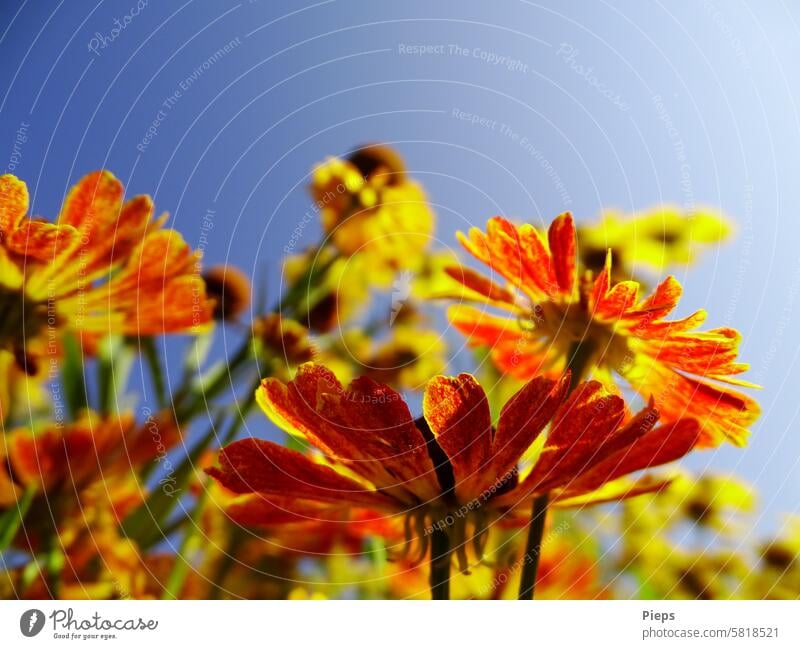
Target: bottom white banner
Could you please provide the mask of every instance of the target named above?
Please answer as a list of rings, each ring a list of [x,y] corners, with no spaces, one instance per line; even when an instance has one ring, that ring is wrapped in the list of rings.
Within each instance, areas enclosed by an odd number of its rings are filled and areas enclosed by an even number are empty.
[[[652,643],[656,646],[800,647],[800,601],[665,602],[653,601],[528,602],[232,601],[191,601],[175,602],[141,601],[96,602],[5,601],[0,607],[0,647],[92,646],[98,643],[115,647],[166,647],[196,640],[203,649],[216,645],[228,649],[233,641],[266,647],[313,646],[358,648],[425,646],[494,646],[498,643],[540,647],[548,643],[595,646],[633,647]]]

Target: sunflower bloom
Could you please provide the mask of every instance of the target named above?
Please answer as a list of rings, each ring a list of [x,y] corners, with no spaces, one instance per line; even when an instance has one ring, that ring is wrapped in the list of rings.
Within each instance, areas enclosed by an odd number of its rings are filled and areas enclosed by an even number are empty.
[[[576,232],[571,215],[565,212],[550,225],[546,241],[532,225],[516,226],[499,216],[489,220],[486,233],[476,228],[458,238],[469,252],[510,283],[502,286],[468,268],[452,268],[449,273],[466,287],[459,298],[502,309],[509,315],[498,316],[472,306],[460,305],[450,307],[450,320],[475,346],[488,347],[498,368],[524,381],[542,373],[557,376],[578,356],[585,358],[587,371],[610,391],[618,391],[615,374],[646,399],[654,398],[656,406],[665,419],[694,418],[702,424],[699,446],[716,446],[726,439],[736,445],[743,445],[760,409],[755,401],[740,392],[718,383],[755,387],[735,377],[749,368],[737,361],[740,333],[727,327],[697,332],[707,315],[703,309],[680,320],[665,320],[677,305],[683,288],[674,277],[668,277],[648,296],[642,299],[637,281],[612,282],[610,252],[600,273],[578,273]]]
[[[220,452],[219,465],[207,472],[235,494],[257,494],[270,501],[291,494],[300,502],[364,508],[390,515],[406,515],[410,530],[415,526],[424,544],[425,528],[447,521],[447,533],[463,552],[469,522],[473,522],[478,536],[490,523],[547,492],[555,506],[570,506],[615,500],[662,488],[666,483],[647,476],[633,481],[624,478],[630,473],[676,460],[691,450],[697,441],[698,425],[691,419],[656,428],[659,413],[650,407],[628,420],[623,399],[605,391],[598,382],[583,383],[568,398],[569,376],[553,379],[541,377],[530,380],[504,407],[494,428],[485,392],[470,374],[433,378],[426,387],[422,417],[415,421],[399,393],[364,376],[344,388],[327,368],[307,363],[289,384],[266,378],[256,395],[260,405],[275,424],[291,434],[306,440],[321,453],[321,461],[271,442],[251,438],[231,444]],[[523,457],[531,448],[538,449],[532,466],[524,467]],[[458,557],[464,568],[465,554]]]
[[[98,171],[85,177],[70,190],[56,223],[51,223],[27,217],[28,194],[26,185],[11,174],[0,177],[0,310],[5,315],[0,330],[0,348],[12,351],[18,358],[41,353],[55,345],[57,331],[70,330],[91,338],[107,334],[146,335],[192,331],[210,322],[214,304],[206,297],[204,281],[195,273],[199,258],[175,231],[162,229],[164,218],[153,220],[153,204],[148,196],[138,196],[123,203],[123,185],[108,171]]]

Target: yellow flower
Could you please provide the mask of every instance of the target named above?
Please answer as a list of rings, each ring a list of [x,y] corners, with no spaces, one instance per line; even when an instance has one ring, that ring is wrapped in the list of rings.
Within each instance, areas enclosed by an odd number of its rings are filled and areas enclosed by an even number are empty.
[[[398,270],[413,265],[419,256],[429,246],[434,226],[434,216],[421,185],[408,178],[402,160],[392,149],[376,145],[368,145],[359,149],[346,159],[330,157],[313,170],[311,192],[320,211],[323,228],[337,249],[345,256],[360,254],[368,255],[375,266]]]
[[[600,221],[594,224],[588,223],[578,225],[577,232],[581,261],[586,268],[599,272],[604,266],[609,248],[615,263],[616,280],[630,279],[641,266],[659,274],[669,266],[693,264],[701,252],[712,245],[719,244],[730,235],[731,226],[721,215],[709,208],[688,213],[675,206],[665,205],[639,213],[624,215],[614,210],[607,210],[602,213]]]

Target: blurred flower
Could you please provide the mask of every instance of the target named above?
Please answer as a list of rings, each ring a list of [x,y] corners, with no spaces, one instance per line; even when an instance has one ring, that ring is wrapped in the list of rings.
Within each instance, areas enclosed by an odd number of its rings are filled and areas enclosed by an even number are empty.
[[[51,369],[42,364],[35,368],[30,366],[24,368],[20,366],[12,353],[0,348],[0,421],[7,423],[19,419],[37,415],[41,411],[45,411],[49,405],[49,393],[44,383]]]
[[[213,317],[215,320],[234,321],[249,307],[251,295],[250,281],[244,273],[235,267],[227,266],[214,266],[205,271],[202,276],[205,283],[208,298],[213,301],[214,305]]]
[[[47,350],[51,353],[61,331],[71,330],[90,337],[117,333],[135,336],[194,330],[210,322],[213,304],[206,298],[204,283],[195,271],[199,258],[175,231],[161,229],[164,218],[152,221],[153,205],[149,196],[138,196],[123,203],[123,185],[108,171],[99,171],[85,177],[71,189],[56,223],[26,217],[28,209],[28,192],[25,184],[12,175],[0,176],[0,310],[4,315],[0,330],[0,348],[13,351],[18,359],[30,358]]]
[[[440,333],[417,323],[405,323],[411,311],[406,309],[402,321],[391,328],[378,340],[368,331],[356,327],[344,333],[338,342],[314,360],[339,370],[342,365],[350,365],[341,372],[337,370],[337,376],[363,375],[401,390],[420,390],[430,377],[444,372],[448,363],[446,343]],[[336,356],[340,361],[330,363]]]
[[[623,215],[613,210],[604,210],[598,223],[582,223],[577,226],[577,236],[580,260],[584,267],[599,273],[605,266],[608,250],[611,250],[615,264],[613,282],[632,278],[641,266],[658,273],[671,266],[692,264],[706,247],[720,243],[730,235],[731,226],[721,215],[709,209],[687,213],[674,206],[665,205],[646,211],[629,215]]]
[[[220,467],[208,469],[209,474],[237,494],[257,493],[270,498],[291,494],[299,501],[358,507],[407,516],[425,543],[424,527],[453,519],[446,532],[464,544],[468,520],[480,527],[547,492],[557,506],[573,506],[614,500],[665,487],[665,482],[645,477],[632,482],[623,478],[631,473],[678,459],[694,447],[698,432],[695,421],[685,420],[655,429],[659,414],[649,407],[627,422],[623,399],[607,393],[598,382],[582,384],[566,399],[569,379],[533,378],[505,406],[494,429],[485,393],[472,376],[436,377],[428,383],[423,402],[424,417],[414,420],[400,394],[363,376],[344,388],[330,371],[311,363],[300,367],[296,378],[287,384],[266,378],[257,394],[258,403],[275,423],[289,433],[308,441],[323,454],[326,465],[298,452],[268,441],[247,438],[220,451]],[[538,453],[532,467],[520,467],[521,457],[538,441]],[[540,435],[545,427],[553,422],[548,434]],[[475,543],[485,528],[476,530]]]
[[[180,438],[179,431],[167,414],[153,417],[143,424],[137,424],[131,414],[104,417],[89,411],[83,411],[75,422],[52,422],[35,431],[27,428],[20,428],[10,431],[0,439],[0,509],[14,506],[24,491],[30,489],[39,494],[44,493],[74,495],[95,482],[106,483],[116,476],[127,475],[151,460],[164,455]]]
[[[299,304],[292,304],[292,312],[297,314],[296,318],[316,333],[327,333],[353,317],[369,304],[369,291],[374,282],[383,278],[381,273],[376,274],[368,272],[368,260],[359,256],[347,258],[337,257],[335,252],[328,247],[321,250],[311,250],[287,258],[284,264],[284,275],[289,286],[293,286],[302,281],[310,269],[314,276],[316,268],[327,269],[321,276],[314,277],[315,281],[300,285],[303,294]]]
[[[275,313],[270,313],[255,319],[252,325],[253,335],[262,347],[265,354],[271,359],[281,362],[284,367],[292,368],[312,359],[314,355],[314,351],[308,330],[298,322]]]
[[[470,292],[456,297],[500,308],[513,317],[500,317],[470,306],[454,305],[448,313],[454,325],[469,338],[471,345],[490,347],[493,360],[500,369],[524,380],[543,372],[558,375],[570,363],[582,357],[589,373],[612,391],[617,389],[612,373],[616,373],[647,400],[652,397],[664,418],[692,417],[702,425],[701,446],[716,446],[726,439],[739,446],[745,443],[749,427],[759,415],[758,403],[737,391],[722,387],[716,382],[755,387],[734,377],[749,367],[737,361],[740,333],[727,327],[701,332],[694,331],[707,318],[704,310],[680,320],[663,320],[677,305],[682,289],[676,278],[667,277],[648,298],[639,299],[639,283],[628,281],[612,284],[610,253],[601,273],[580,275],[576,264],[577,244],[572,218],[567,212],[556,219],[549,228],[547,243],[531,225],[517,227],[499,216],[489,220],[487,234],[474,227],[468,237],[458,234],[466,250],[512,284],[505,287],[467,268],[455,268],[450,271]]]
[[[429,245],[434,225],[434,217],[421,186],[407,177],[403,162],[397,153],[388,147],[376,145],[365,145],[346,159],[329,158],[313,170],[311,192],[320,210],[323,227],[337,249],[346,257],[357,254],[369,256],[375,268],[403,269],[412,264]]]

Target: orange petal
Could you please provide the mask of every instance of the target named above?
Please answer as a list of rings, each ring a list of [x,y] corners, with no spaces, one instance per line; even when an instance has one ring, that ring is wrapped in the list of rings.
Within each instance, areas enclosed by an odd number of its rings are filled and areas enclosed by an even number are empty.
[[[18,227],[27,213],[29,200],[26,184],[13,175],[5,174],[0,177],[0,239],[6,237]]]
[[[448,308],[448,318],[453,326],[457,328],[467,339],[470,346],[481,346],[492,347],[505,342],[514,343],[518,341],[524,342],[525,333],[521,330],[517,322],[509,318],[494,315],[484,310],[465,305],[455,305]]]
[[[740,373],[748,368],[736,362],[741,336],[738,331],[731,328],[719,328],[704,332],[677,334],[659,340],[646,339],[643,344],[645,352],[651,358],[686,372],[699,375],[716,374],[720,375]]]
[[[545,297],[539,287],[542,281],[538,276],[541,270],[528,268],[526,253],[522,248],[518,232],[514,225],[501,217],[493,217],[487,223],[487,233],[485,234],[476,228],[470,229],[469,238],[458,232],[457,237],[468,251],[531,298],[537,300]]]
[[[664,420],[692,418],[700,422],[701,431],[698,447],[715,447],[726,439],[737,446],[745,445],[749,432],[749,428],[760,415],[760,407],[756,401],[737,391],[694,378],[685,376],[659,363],[654,363],[648,366],[642,366],[626,377],[634,389],[645,398],[653,398]]]
[[[572,293],[576,278],[576,233],[572,216],[568,211],[555,219],[548,230],[548,238],[555,276],[562,295],[569,297]]]
[[[529,224],[524,224],[517,230],[528,273],[539,289],[542,296],[551,298],[559,294],[559,286],[554,271],[552,258],[544,243],[542,236],[536,228]]]
[[[490,279],[471,269],[463,266],[458,267],[447,267],[444,269],[446,274],[472,291],[483,296],[490,302],[499,302],[514,306],[514,294],[506,288],[498,285]]]
[[[624,316],[636,303],[639,291],[639,286],[638,282],[632,281],[624,281],[616,284],[596,303],[595,310],[595,316],[600,319],[603,319],[615,322]]]
[[[44,262],[56,260],[62,253],[75,247],[79,240],[79,234],[72,226],[58,225],[40,221],[27,221],[7,237],[7,245],[9,249],[18,254]]]
[[[80,180],[69,192],[65,201],[57,223],[71,225],[78,229],[89,238],[96,232],[109,223],[116,221],[119,214],[124,192],[122,184],[109,171],[101,170],[89,174]],[[94,244],[103,244],[103,241],[95,241]]]
[[[674,310],[678,303],[682,294],[682,286],[674,276],[668,276],[665,280],[661,282],[650,296],[637,305],[635,310],[630,314],[632,317],[637,315],[649,317],[650,321],[656,321],[662,319]]]

